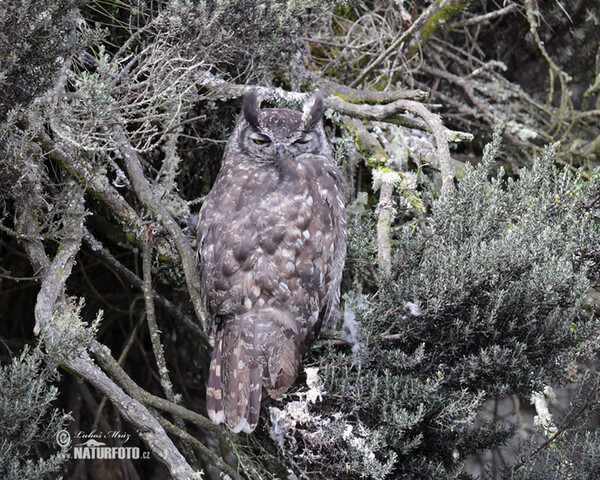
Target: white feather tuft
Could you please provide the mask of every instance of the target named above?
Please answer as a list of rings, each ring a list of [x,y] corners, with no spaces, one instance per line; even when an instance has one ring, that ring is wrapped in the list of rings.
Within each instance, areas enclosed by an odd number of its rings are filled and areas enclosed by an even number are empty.
[[[362,348],[360,341],[360,333],[359,326],[355,318],[355,314],[351,308],[348,301],[344,307],[343,318],[343,326],[347,333],[346,338],[352,346],[352,352],[356,355]]]
[[[208,414],[209,418],[213,423],[218,424],[219,424],[223,423],[225,419],[223,410],[218,411],[220,412],[215,412],[214,410],[208,409]]]
[[[420,316],[423,314],[422,313],[419,307],[416,303],[412,302],[406,302],[404,306],[409,312],[412,316]]]
[[[230,430],[234,433],[236,434],[242,431],[249,433],[252,431],[251,427],[248,423],[247,419],[245,418],[240,418],[237,424],[233,425],[229,425]]]

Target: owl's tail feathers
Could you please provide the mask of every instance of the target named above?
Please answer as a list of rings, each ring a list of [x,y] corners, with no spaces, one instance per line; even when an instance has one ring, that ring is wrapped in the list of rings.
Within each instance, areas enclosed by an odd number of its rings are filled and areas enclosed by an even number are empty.
[[[223,402],[222,371],[222,360],[223,344],[222,331],[218,330],[216,333],[214,346],[209,371],[209,377],[207,387],[206,403],[208,415],[212,422],[216,424],[223,423],[224,419]]]
[[[254,350],[252,341],[239,332],[230,330],[217,332],[210,368],[207,390],[207,408],[210,419],[215,423],[225,423],[233,433],[245,432],[250,434],[258,424],[262,394],[262,379],[263,367]]]

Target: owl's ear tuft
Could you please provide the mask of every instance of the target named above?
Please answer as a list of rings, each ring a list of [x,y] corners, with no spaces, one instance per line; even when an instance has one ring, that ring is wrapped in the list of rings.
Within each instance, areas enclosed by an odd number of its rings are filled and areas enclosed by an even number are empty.
[[[260,100],[256,91],[253,91],[244,97],[242,110],[244,117],[249,124],[254,128],[258,127],[258,117],[260,110]]]
[[[320,121],[323,115],[324,107],[323,98],[321,92],[317,91],[308,101],[303,107],[303,111],[302,120],[306,130],[312,130]]]

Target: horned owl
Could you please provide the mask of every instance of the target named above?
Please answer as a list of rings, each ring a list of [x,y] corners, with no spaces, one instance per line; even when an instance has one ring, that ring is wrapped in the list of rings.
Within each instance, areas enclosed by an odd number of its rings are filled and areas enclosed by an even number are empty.
[[[207,388],[207,410],[212,422],[225,424],[234,432],[252,432],[258,423],[261,401],[268,396],[278,400],[296,379],[303,356],[319,332],[323,322],[333,317],[338,310],[340,284],[346,252],[346,226],[344,210],[344,179],[332,157],[322,124],[323,100],[319,93],[312,97],[301,112],[285,109],[261,109],[258,96],[253,93],[245,96],[241,114],[226,147],[220,172],[200,211],[197,227],[197,241],[203,300],[214,341]]]

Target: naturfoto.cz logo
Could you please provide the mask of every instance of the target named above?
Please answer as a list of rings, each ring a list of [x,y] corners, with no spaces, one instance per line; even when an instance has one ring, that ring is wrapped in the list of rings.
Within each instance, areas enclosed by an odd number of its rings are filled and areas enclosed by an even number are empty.
[[[119,460],[126,459],[148,459],[150,456],[149,452],[141,452],[139,447],[124,447],[126,446],[113,447],[109,446],[104,442],[97,439],[119,438],[125,443],[129,438],[129,434],[124,434],[120,432],[110,432],[106,434],[95,430],[91,433],[79,432],[75,435],[75,439],[88,439],[82,443],[73,445],[73,450],[72,455],[68,455],[69,458],[78,459],[115,459]],[[65,448],[72,444],[72,438],[68,431],[62,429],[57,435],[56,439],[57,443],[60,447]]]

